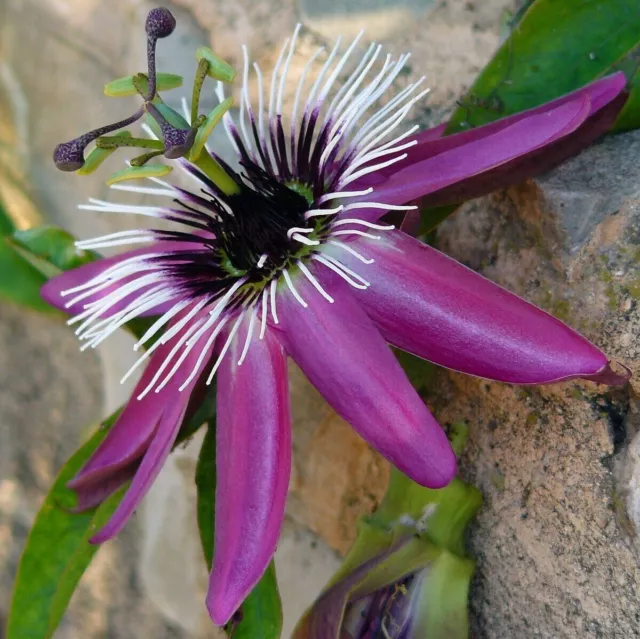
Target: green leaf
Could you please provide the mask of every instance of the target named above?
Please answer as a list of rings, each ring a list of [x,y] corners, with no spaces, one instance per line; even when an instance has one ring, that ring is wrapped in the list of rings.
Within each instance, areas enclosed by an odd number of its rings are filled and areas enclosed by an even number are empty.
[[[476,126],[534,107],[581,87],[612,69],[614,65],[636,47],[640,40],[640,4],[635,0],[537,0],[528,9],[512,33],[478,77],[454,114],[447,129],[449,133]]]
[[[46,639],[52,636],[64,612],[81,576],[85,571],[98,548],[87,542],[96,530],[105,523],[117,506],[124,491],[117,492],[97,509],[82,513],[71,513],[77,502],[76,494],[65,486],[76,474],[103,440],[117,417],[117,412],[104,422],[98,431],[65,464],[44,501],[31,530],[21,559],[15,584],[7,628],[7,639]]]
[[[419,528],[424,527],[424,535],[440,548],[446,549],[464,557],[464,536],[466,528],[479,509],[482,503],[481,493],[474,487],[455,477],[448,486],[441,489],[431,489],[423,487],[414,482],[399,471],[393,467],[388,488],[379,509],[370,517],[371,523],[387,529],[392,529],[404,521],[415,521]]]
[[[281,636],[282,624],[282,608],[277,583],[275,568],[272,560],[263,576],[242,605],[241,610],[242,616],[241,620],[229,635],[233,639],[277,639]]]
[[[14,232],[15,228],[14,224],[11,218],[7,212],[1,200],[0,203],[0,236],[9,235]]]
[[[629,83],[630,95],[612,128],[612,132],[620,132],[640,128],[640,70],[636,69]]]
[[[210,571],[212,566],[214,542],[215,500],[216,479],[215,466],[216,442],[216,433],[215,424],[209,424],[199,455],[196,468],[195,479],[197,494],[197,518],[201,541],[206,563]]]
[[[429,383],[433,381],[438,367],[429,362],[400,349],[394,349],[395,355],[414,388],[419,392],[427,387]]]
[[[15,303],[32,310],[58,316],[58,311],[46,303],[40,296],[40,289],[48,278],[16,251],[10,242],[10,236],[0,237],[0,298]]]
[[[64,229],[50,225],[44,225],[21,231],[16,231],[13,236],[15,243],[36,257],[47,262],[55,267],[60,271],[70,270],[99,259],[98,253],[76,249],[75,243],[76,238]]]

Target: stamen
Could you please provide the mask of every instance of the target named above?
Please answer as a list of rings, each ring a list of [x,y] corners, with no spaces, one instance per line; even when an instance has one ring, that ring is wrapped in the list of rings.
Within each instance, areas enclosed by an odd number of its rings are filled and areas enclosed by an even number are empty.
[[[270,293],[271,311],[273,320],[276,325],[279,323],[277,315],[276,306],[276,292],[277,280],[273,279],[270,286]]]
[[[233,326],[225,343],[216,361],[206,382],[206,385],[210,385],[234,337],[246,312],[244,311],[239,314],[238,318]]]
[[[248,352],[251,341],[253,335],[253,331],[256,318],[256,311],[254,306],[251,312],[247,334],[247,335],[241,356],[236,365],[241,366],[245,359]]]
[[[300,296],[292,281],[287,269],[283,270],[283,275],[288,287],[295,298],[305,309],[309,306],[304,299]]]
[[[334,298],[332,297],[325,291],[317,280],[302,261],[298,261],[297,264],[300,269],[310,282],[323,297],[330,303],[334,303]]]
[[[328,240],[328,243],[337,246],[350,253],[365,264],[371,264],[375,262],[375,260],[371,258],[366,258],[361,254],[350,246],[340,241],[336,240]]]

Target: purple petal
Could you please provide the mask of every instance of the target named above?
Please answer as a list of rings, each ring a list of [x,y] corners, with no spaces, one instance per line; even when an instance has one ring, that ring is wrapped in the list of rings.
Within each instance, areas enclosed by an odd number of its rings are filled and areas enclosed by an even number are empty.
[[[105,526],[89,540],[94,544],[100,544],[110,539],[120,532],[144,496],[148,491],[163,465],[170,452],[179,430],[186,408],[186,403],[176,398],[174,402],[168,406],[167,411],[163,414],[153,438],[139,466],[128,490],[115,512]]]
[[[575,99],[554,108],[538,113],[502,128],[491,136],[473,140],[429,158],[418,161],[394,173],[382,184],[374,189],[373,193],[363,199],[384,202],[388,204],[400,204],[425,196],[514,160],[573,131],[583,122],[590,112],[590,102],[588,96],[580,96]]]
[[[469,374],[505,382],[522,384],[547,383],[581,377],[608,383],[622,383],[627,380],[611,372],[606,356],[590,342],[560,321],[434,249],[398,231],[385,233],[383,241],[361,240],[353,244],[365,256],[376,260],[362,272],[372,286],[356,296],[358,301],[389,343],[442,366]],[[355,268],[359,263],[341,253],[340,258],[346,265]]]
[[[589,145],[612,125],[628,96],[624,91],[626,81],[623,73],[615,73],[558,99],[535,108],[459,134],[438,138],[427,135],[423,140],[418,133],[419,144],[407,150],[408,158],[367,176],[353,186],[357,188],[375,187],[368,199],[399,205],[417,198],[423,207],[455,203],[491,192],[547,171]],[[362,218],[373,221],[385,211],[367,209],[362,211]]]
[[[338,414],[351,423],[358,433],[403,472],[422,485],[434,488],[442,487],[450,482],[455,473],[456,461],[446,436],[407,379],[401,367],[378,331],[342,282],[325,276],[324,271],[317,273],[335,300],[332,305],[304,280],[298,280],[296,286],[309,305],[305,309],[292,297],[283,294],[278,309],[281,330],[279,336],[287,351]]]
[[[62,273],[49,280],[41,289],[41,295],[44,300],[56,308],[70,314],[76,314],[84,310],[85,305],[89,304],[105,297],[139,276],[135,274],[121,280],[112,286],[107,287],[95,294],[85,298],[70,307],[66,307],[73,295],[64,297],[60,294],[64,291],[79,286],[98,276],[109,268],[118,264],[129,258],[154,253],[163,253],[184,250],[193,250],[198,244],[182,242],[160,241],[143,248],[125,252],[111,257],[101,259]],[[126,307],[134,298],[143,294],[154,285],[150,285],[122,299],[106,312],[103,317],[109,317]],[[161,314],[169,310],[174,301],[156,306],[141,314],[141,316],[151,316]]]
[[[263,574],[275,551],[283,518],[291,464],[291,434],[286,357],[278,341],[268,332],[263,340],[259,340],[256,331],[243,364],[237,366],[245,343],[246,330],[241,330],[222,362],[218,375],[217,402],[217,474],[215,532],[215,551],[207,601],[208,608],[214,624],[223,625],[228,621]]]
[[[555,108],[584,97],[588,97],[590,106],[587,118],[591,117],[621,94],[626,86],[626,78],[622,72],[618,72],[591,83],[577,90],[534,108],[503,118],[482,126],[448,136],[435,136],[432,129],[417,134],[414,139],[418,141],[417,145],[406,150],[408,157],[400,162],[383,169],[386,175],[390,175],[405,167],[477,140],[485,139],[518,122],[528,119],[532,116],[546,113]]]
[[[173,347],[172,342],[159,347],[152,356],[123,411],[100,446],[75,478],[67,485],[74,490],[80,491],[91,485],[99,484],[140,458],[145,453],[154,434],[165,408],[175,399],[175,386],[170,384],[159,393],[151,392],[139,400],[137,398],[149,384]]]
[[[77,506],[74,508],[74,512],[81,512],[95,507],[99,505],[119,488],[134,477],[139,465],[139,458],[128,465],[118,470],[116,470],[104,478],[98,479],[84,483],[79,489],[76,489],[78,500]]]
[[[183,391],[179,390],[187,376],[194,368],[209,336],[205,333],[198,340],[178,371],[167,385],[159,392],[152,391],[139,401],[136,397],[144,389],[143,382],[155,374],[167,354],[165,348],[173,346],[175,342],[171,341],[159,348],[146,370],[123,414],[94,456],[76,479],[69,484],[72,488],[89,492],[97,490],[99,480],[105,486],[118,480],[139,456],[140,461],[128,491],[119,506],[105,526],[91,539],[91,543],[101,543],[113,537],[122,529],[160,471],[172,448],[189,405],[191,394],[198,382],[200,375],[207,364],[207,359],[203,358],[192,381]],[[112,435],[124,417],[128,413],[128,421],[118,428],[117,434]],[[133,415],[139,415],[140,421],[136,422]],[[174,339],[181,339],[179,334]]]

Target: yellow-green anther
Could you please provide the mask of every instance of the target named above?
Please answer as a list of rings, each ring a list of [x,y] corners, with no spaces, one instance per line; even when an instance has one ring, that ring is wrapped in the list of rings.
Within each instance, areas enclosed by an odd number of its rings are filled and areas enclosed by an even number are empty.
[[[106,184],[110,186],[116,183],[129,180],[140,179],[154,177],[163,177],[173,170],[173,167],[162,164],[151,164],[153,165],[137,166],[132,166],[114,174],[107,180]]]
[[[148,80],[146,75],[142,73],[141,73],[117,79],[105,85],[104,90],[104,94],[110,97],[125,97],[138,94],[146,95],[148,91]],[[157,73],[157,92],[165,91],[177,88],[183,86],[183,78],[178,75],[166,73]]]
[[[199,60],[199,61],[194,80],[193,86],[191,108],[191,122],[193,123],[197,119],[199,110],[199,104],[201,92],[204,81],[208,74],[209,66],[209,62],[203,58]]]
[[[212,180],[221,191],[227,195],[231,195],[239,192],[240,190],[237,184],[211,156],[208,152],[199,154],[201,155],[195,160],[193,160],[193,164],[199,168],[204,174]]]
[[[164,149],[162,150],[154,151],[136,157],[130,160],[130,165],[136,167],[140,167],[146,164],[150,160],[164,154]]]
[[[170,107],[165,104],[155,104],[156,109],[169,125],[177,129],[187,130],[191,128],[189,124],[180,114]]]
[[[199,61],[205,59],[209,64],[207,74],[212,78],[224,82],[231,83],[235,78],[236,72],[230,65],[215,54],[212,50],[207,47],[201,46],[196,51],[196,59]]]
[[[149,127],[155,136],[160,140],[162,140],[162,134],[161,130],[159,126],[153,117],[147,112],[144,117],[144,121]]]
[[[193,162],[198,159],[204,147],[206,142],[213,130],[233,104],[233,98],[229,97],[221,103],[209,113],[203,125],[199,128],[193,145],[189,154],[188,159]]]
[[[87,156],[83,166],[75,172],[76,174],[82,176],[91,174],[96,171],[101,164],[115,151],[117,147],[109,148],[100,148],[96,146]],[[122,131],[116,136],[111,137],[126,138],[132,138],[131,134],[127,131]],[[101,139],[107,139],[106,135]]]
[[[114,149],[122,147],[137,148],[143,148],[153,150],[160,150],[164,149],[163,143],[157,140],[140,138],[134,138],[129,135],[127,136],[107,136],[96,139],[96,146],[101,149]]]

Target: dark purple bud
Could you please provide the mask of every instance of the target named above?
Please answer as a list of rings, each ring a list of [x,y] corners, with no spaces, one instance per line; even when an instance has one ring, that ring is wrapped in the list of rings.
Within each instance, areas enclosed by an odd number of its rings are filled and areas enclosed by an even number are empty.
[[[185,156],[190,150],[194,142],[198,130],[192,129],[185,130],[172,127],[168,125],[162,128],[165,146],[164,156],[168,159],[176,159]]]
[[[71,172],[78,170],[84,166],[84,152],[85,145],[81,144],[81,139],[75,139],[68,142],[62,143],[56,146],[53,155],[54,162],[57,168],[62,171]]]
[[[147,17],[145,25],[145,29],[148,36],[154,38],[165,38],[172,34],[176,26],[176,20],[170,11],[165,8],[157,8],[150,11]]]

